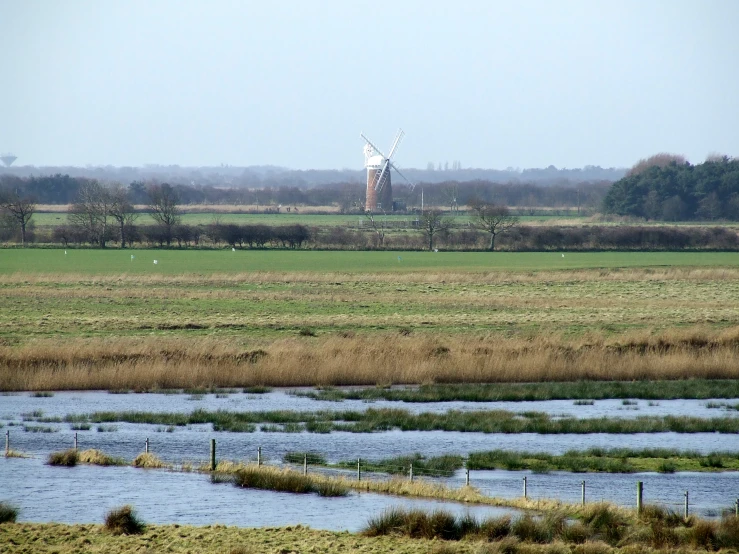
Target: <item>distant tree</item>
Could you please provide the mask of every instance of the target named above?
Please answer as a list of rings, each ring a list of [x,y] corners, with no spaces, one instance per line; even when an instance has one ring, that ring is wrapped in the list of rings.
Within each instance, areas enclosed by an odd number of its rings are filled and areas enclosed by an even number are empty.
[[[172,186],[166,183],[150,185],[148,191],[150,202],[149,207],[152,217],[158,222],[165,234],[165,238],[167,246],[171,245],[173,234],[173,228],[180,223],[179,196]]]
[[[428,249],[429,251],[433,250],[434,237],[443,232],[448,231],[451,226],[452,222],[451,220],[443,217],[443,211],[436,209],[429,209],[422,212],[420,218],[420,226],[421,230],[428,240]]]
[[[16,192],[0,192],[0,211],[5,211],[9,219],[17,224],[21,232],[21,245],[25,247],[27,227],[36,209],[36,204],[31,198],[19,196]]]
[[[91,244],[95,244],[104,249],[107,241],[111,239],[109,224],[111,200],[110,191],[96,180],[89,180],[82,183],[79,188],[76,202],[73,203],[68,212],[68,219],[70,224],[82,232]]]
[[[365,217],[373,230],[376,236],[377,242],[377,246],[383,249],[386,233],[385,227],[387,222],[383,219],[378,219],[376,214],[371,211],[367,211],[365,214]]]
[[[125,249],[127,238],[127,230],[131,228],[138,216],[129,200],[129,191],[120,184],[113,187],[109,192],[110,202],[108,206],[108,214],[117,222],[119,229],[121,247]]]
[[[476,228],[491,235],[488,250],[493,251],[495,247],[495,241],[497,236],[507,232],[518,224],[518,218],[510,213],[509,209],[505,206],[502,206],[487,202],[483,202],[475,200],[469,203],[473,213],[473,223]]]
[[[625,177],[628,177],[640,174],[652,167],[665,167],[671,164],[682,165],[686,165],[686,160],[684,156],[676,154],[665,153],[663,152],[638,161],[627,173]]]

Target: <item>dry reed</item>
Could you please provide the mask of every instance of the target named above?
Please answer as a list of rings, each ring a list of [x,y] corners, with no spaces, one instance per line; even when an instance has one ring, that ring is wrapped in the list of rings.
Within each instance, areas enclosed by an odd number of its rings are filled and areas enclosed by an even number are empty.
[[[162,461],[158,457],[153,454],[149,453],[141,453],[133,460],[132,465],[138,468],[159,469],[169,468],[170,466]]]
[[[345,337],[334,335],[306,339],[295,337],[274,340],[255,350],[246,350],[234,339],[185,338],[122,338],[91,342],[84,339],[39,341],[19,348],[0,347],[0,391],[122,389],[141,390],[204,387],[244,387],[258,385],[285,387],[300,386],[455,383],[550,382],[578,381],[698,379],[734,379],[739,377],[739,327],[723,330],[703,329],[671,330],[655,335],[648,332],[636,332],[609,339],[591,336],[572,340],[555,336],[527,338],[477,334],[452,337],[432,334],[404,336],[392,333]]]

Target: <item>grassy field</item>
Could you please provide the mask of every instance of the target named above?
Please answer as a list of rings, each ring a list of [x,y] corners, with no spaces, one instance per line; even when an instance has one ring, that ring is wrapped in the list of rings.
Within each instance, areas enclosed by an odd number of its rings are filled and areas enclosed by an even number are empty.
[[[739,375],[739,255],[724,253],[602,253],[562,254],[212,251],[173,251],[25,250],[0,250],[0,389],[108,388],[134,389],[269,385],[274,386],[353,385],[485,382],[662,379],[736,379]]]
[[[580,270],[585,269],[672,268],[682,267],[703,268],[739,268],[739,253],[645,252],[557,253],[459,252],[303,251],[160,250],[36,249],[0,249],[0,275],[25,274],[52,274],[60,278],[65,275],[144,275],[149,276],[191,274],[205,275],[224,274],[247,274],[257,272],[300,272],[366,274],[423,272],[437,275],[441,272],[465,273]],[[485,283],[485,276],[480,276],[480,282]]]

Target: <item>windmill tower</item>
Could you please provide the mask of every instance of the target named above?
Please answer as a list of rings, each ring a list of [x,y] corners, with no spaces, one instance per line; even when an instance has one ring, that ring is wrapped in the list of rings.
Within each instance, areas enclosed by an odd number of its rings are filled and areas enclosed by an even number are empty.
[[[364,147],[365,165],[367,169],[367,183],[365,209],[369,211],[392,211],[393,203],[390,168],[394,169],[401,177],[413,187],[412,183],[402,174],[392,159],[404,134],[401,128],[397,134],[387,157],[361,132],[360,136],[367,142]]]
[[[6,167],[10,167],[12,164],[17,158],[16,156],[11,153],[5,153],[0,156],[0,161],[2,161]]]

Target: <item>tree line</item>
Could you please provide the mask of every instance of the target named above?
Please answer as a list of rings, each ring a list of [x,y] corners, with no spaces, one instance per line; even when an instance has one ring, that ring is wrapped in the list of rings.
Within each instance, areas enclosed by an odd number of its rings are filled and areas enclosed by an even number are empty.
[[[739,220],[739,159],[731,159],[725,156],[711,158],[702,164],[691,165],[681,156],[659,154],[637,163],[625,177],[612,185],[603,202],[603,213],[644,218],[648,220],[680,221],[691,220]]]
[[[421,207],[422,201],[427,206],[444,206],[453,211],[475,199],[513,207],[539,208],[544,207],[581,207],[591,213],[599,207],[610,186],[610,181],[592,181],[576,184],[564,183],[547,185],[514,182],[502,183],[484,180],[446,181],[435,183],[420,183],[413,190],[405,184],[393,184],[394,196],[409,206]],[[365,184],[345,182],[312,187],[288,186],[247,189],[242,188],[193,185],[178,183],[167,183],[176,194],[179,203],[184,205],[205,204],[249,205],[261,210],[277,209],[281,206],[339,206],[341,213],[357,213],[363,211]],[[10,175],[0,175],[0,191],[12,192],[20,197],[30,199],[39,204],[71,204],[76,202],[82,190],[99,180],[57,174],[44,176],[17,177]],[[149,187],[160,183],[154,181],[133,181],[127,185],[115,184],[106,186],[126,189],[128,201],[134,205],[149,205]]]

